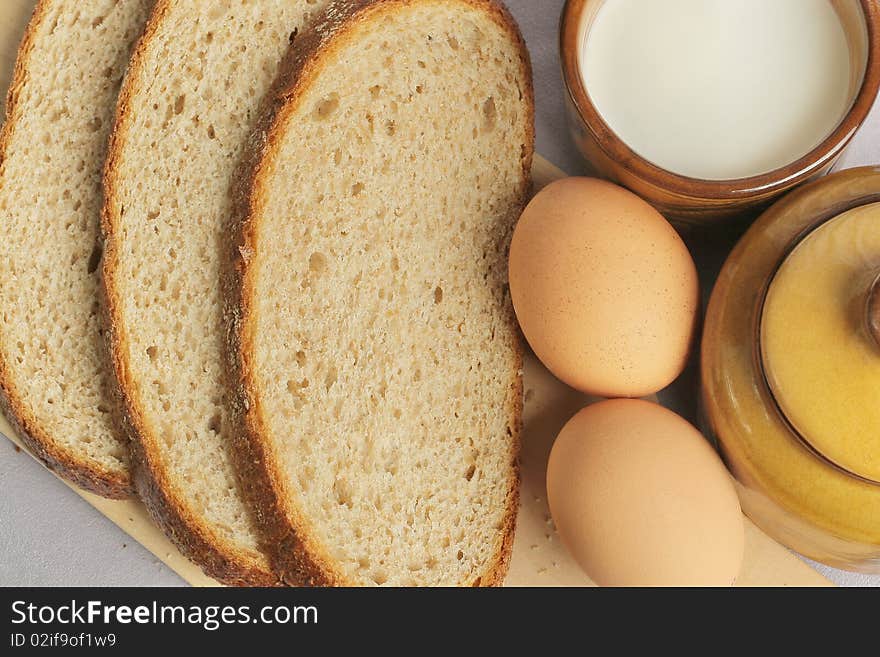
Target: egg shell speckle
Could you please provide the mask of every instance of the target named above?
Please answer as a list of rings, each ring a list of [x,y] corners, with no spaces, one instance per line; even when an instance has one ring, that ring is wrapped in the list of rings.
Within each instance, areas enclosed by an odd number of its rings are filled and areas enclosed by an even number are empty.
[[[562,381],[586,393],[606,397],[644,397],[668,386],[684,369],[694,337],[699,300],[699,281],[694,261],[677,232],[654,208],[627,190],[607,182],[588,178],[567,178],[549,185],[531,201],[515,230],[510,253],[510,284],[512,298],[523,333],[540,360]]]

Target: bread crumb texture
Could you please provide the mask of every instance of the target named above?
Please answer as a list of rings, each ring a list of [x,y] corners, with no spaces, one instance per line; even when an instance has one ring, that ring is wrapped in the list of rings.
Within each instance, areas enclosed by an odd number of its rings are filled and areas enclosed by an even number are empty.
[[[325,3],[315,0],[273,0],[244,2],[240,0],[170,0],[143,50],[138,70],[132,74],[129,108],[120,127],[116,168],[110,175],[114,223],[109,236],[116,254],[110,294],[116,298],[115,317],[127,337],[117,356],[126,363],[131,377],[124,389],[130,405],[140,411],[139,438],[165,494],[190,523],[190,530],[206,537],[221,552],[263,562],[254,528],[238,485],[230,456],[232,427],[228,414],[228,394],[223,307],[220,290],[221,252],[229,243],[230,187],[247,138],[254,128],[262,100],[272,84],[291,39]]]
[[[5,250],[0,265],[0,345],[10,406],[28,432],[71,471],[83,470],[73,477],[82,484],[92,475],[128,487],[128,449],[116,424],[109,360],[103,341],[100,283],[100,212],[102,203],[101,176],[118,93],[131,50],[143,27],[153,0],[92,0],[84,3],[45,0],[39,4],[20,55],[4,132],[5,146],[0,172],[0,231]]]
[[[319,59],[306,87],[281,111],[276,139],[256,181],[248,324],[253,332],[247,359],[253,364],[250,381],[273,468],[281,473],[283,503],[344,582],[360,585],[453,585],[477,583],[499,561],[515,496],[519,398],[519,347],[507,289],[506,258],[514,223],[521,210],[532,149],[531,81],[519,45],[481,3],[424,1],[408,3],[352,25]]]

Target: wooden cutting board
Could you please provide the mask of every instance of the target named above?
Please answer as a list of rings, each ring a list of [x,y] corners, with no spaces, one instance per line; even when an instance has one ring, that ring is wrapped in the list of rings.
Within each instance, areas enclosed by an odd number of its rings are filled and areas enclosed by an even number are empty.
[[[567,420],[592,400],[568,388],[559,382],[530,355],[525,363],[525,427],[522,460],[523,483],[517,533],[510,572],[506,582],[510,586],[592,586],[590,581],[562,548],[550,516],[545,495],[546,462],[554,439]],[[112,501],[72,488],[79,495],[191,584],[199,586],[218,586],[217,582],[207,577],[178,551],[151,522],[143,505],[137,501]],[[830,586],[829,582],[782,546],[774,542],[746,520],[747,538],[745,564],[738,583],[743,586]],[[5,98],[18,45],[36,0],[0,0],[0,90]],[[541,158],[537,158],[533,172],[537,189],[562,176],[562,172]],[[20,441],[6,420],[0,415],[0,432],[21,447]],[[93,0],[67,0],[88,2]]]

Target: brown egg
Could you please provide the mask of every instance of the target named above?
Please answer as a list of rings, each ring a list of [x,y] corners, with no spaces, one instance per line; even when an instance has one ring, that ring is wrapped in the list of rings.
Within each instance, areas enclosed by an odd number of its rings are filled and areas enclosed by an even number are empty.
[[[601,586],[729,586],[735,581],[742,564],[744,544],[744,524],[733,482],[716,452],[693,426],[673,412],[650,402],[635,400],[613,400],[596,404],[581,411],[563,428],[552,450],[547,473],[548,502],[563,544],[592,579]]]
[[[514,233],[510,256],[510,285],[512,298],[522,330],[539,359],[562,381],[584,392],[604,397],[642,397],[658,392],[677,378],[685,367],[694,335],[699,299],[699,282],[694,262],[679,235],[655,209],[629,191],[607,182],[586,178],[570,178],[555,182],[538,194],[527,207]]]

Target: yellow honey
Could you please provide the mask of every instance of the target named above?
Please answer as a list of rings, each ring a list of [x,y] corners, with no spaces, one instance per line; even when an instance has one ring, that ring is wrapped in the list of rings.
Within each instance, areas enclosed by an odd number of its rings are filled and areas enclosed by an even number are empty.
[[[853,209],[824,224],[803,240],[783,263],[770,286],[764,308],[761,332],[761,350],[765,373],[777,403],[798,434],[825,458],[851,473],[880,483],[880,348],[869,331],[866,319],[867,297],[880,270],[880,203]]]

